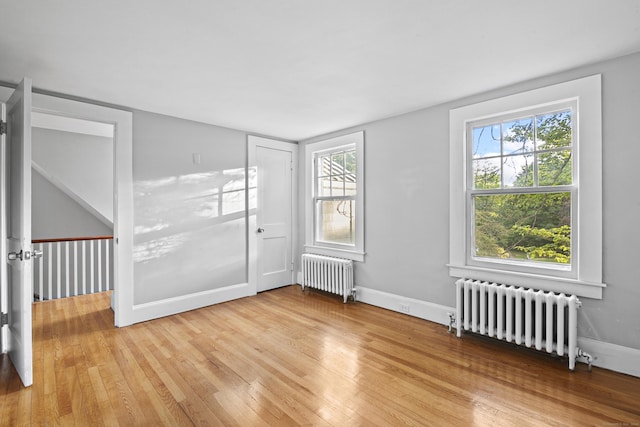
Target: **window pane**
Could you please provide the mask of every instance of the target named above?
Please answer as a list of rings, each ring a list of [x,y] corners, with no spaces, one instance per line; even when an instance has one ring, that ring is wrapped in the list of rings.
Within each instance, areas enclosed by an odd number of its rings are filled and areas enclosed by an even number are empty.
[[[317,195],[321,197],[326,196],[330,196],[331,194],[331,184],[330,177],[322,177],[318,179]]]
[[[331,166],[333,167],[332,174],[339,174],[344,172],[344,152],[342,152],[338,153],[332,154],[332,157],[331,157],[333,165]]]
[[[345,195],[356,195],[357,186],[355,174],[347,174],[345,177]]]
[[[541,186],[566,185],[572,185],[572,175],[571,150],[556,150],[558,151],[545,152],[538,154],[538,185]]]
[[[472,154],[474,159],[483,157],[498,156],[501,154],[500,143],[500,126],[496,123],[495,125],[473,128],[473,152]]]
[[[343,176],[339,175],[341,176],[333,176],[331,179],[331,195],[334,196],[344,196],[344,180]]]
[[[570,110],[563,111],[536,116],[537,150],[544,150],[562,147],[569,147],[572,143],[572,115]]]
[[[337,243],[355,245],[355,201],[351,200],[338,201],[332,200],[323,200],[317,202],[318,230],[317,240],[333,243]]]
[[[500,158],[481,159],[473,161],[473,185],[475,189],[481,189],[500,188]]]
[[[318,168],[317,175],[320,176],[326,176],[330,175],[331,171],[331,161],[330,156],[326,155],[327,156],[320,156],[318,159]]]
[[[477,257],[522,261],[571,264],[571,193],[566,192],[550,193],[490,195],[477,195],[473,196],[474,230],[473,255]]]
[[[534,136],[533,122],[533,118],[526,118],[503,123],[503,154],[518,154],[530,152],[534,151],[533,134]]]
[[[355,177],[356,167],[356,154],[354,149],[353,151],[349,151],[345,153],[345,167],[346,171],[352,173]]]
[[[533,155],[516,155],[514,156],[508,156],[503,158],[503,175],[504,187],[531,187],[534,185],[533,178]]]

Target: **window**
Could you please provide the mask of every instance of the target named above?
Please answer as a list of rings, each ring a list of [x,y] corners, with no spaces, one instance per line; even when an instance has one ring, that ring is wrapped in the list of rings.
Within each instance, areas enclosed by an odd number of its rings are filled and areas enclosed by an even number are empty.
[[[506,116],[467,124],[467,138],[468,143],[467,169],[470,180],[467,186],[469,205],[467,222],[471,227],[470,255],[472,261],[497,262],[509,262],[514,266],[544,268],[571,271],[574,266],[571,262],[572,234],[572,212],[576,212],[574,205],[578,189],[573,178],[573,147],[575,102],[548,107],[513,117]]]
[[[450,276],[467,277],[596,298],[602,298],[602,219],[600,75],[586,78],[455,109],[450,112],[451,147],[450,156],[451,175],[450,188]]]
[[[349,145],[328,151],[316,153],[314,157],[314,170],[315,238],[316,242],[339,244],[351,246],[355,246],[355,215],[357,188],[356,171],[356,152],[355,145]]]
[[[307,251],[326,255],[343,257],[363,261],[363,180],[363,164],[362,160],[364,135],[363,131],[310,144],[305,147],[308,174],[307,185],[307,237],[305,246]]]

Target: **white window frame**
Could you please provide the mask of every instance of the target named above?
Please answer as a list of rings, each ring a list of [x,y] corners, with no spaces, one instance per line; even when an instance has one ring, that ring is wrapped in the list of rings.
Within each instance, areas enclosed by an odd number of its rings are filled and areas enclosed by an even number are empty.
[[[364,131],[360,131],[317,142],[309,143],[304,146],[305,166],[306,173],[305,185],[305,252],[322,255],[339,257],[362,262],[365,254],[364,249]],[[339,244],[317,240],[317,216],[315,203],[316,199],[315,177],[316,171],[314,159],[319,154],[340,150],[349,147],[355,147],[356,155],[355,237],[355,245]]]
[[[602,299],[602,290],[606,285],[602,283],[602,155],[601,74],[579,79],[462,107],[450,111],[450,247],[449,274],[453,277],[464,277],[570,294],[598,299]],[[572,262],[571,271],[541,266],[528,266],[523,268],[508,262],[476,262],[471,257],[470,199],[468,189],[471,184],[468,174],[467,124],[480,121],[572,102],[578,107],[572,118],[575,131],[572,153],[574,170],[574,188],[572,196]]]

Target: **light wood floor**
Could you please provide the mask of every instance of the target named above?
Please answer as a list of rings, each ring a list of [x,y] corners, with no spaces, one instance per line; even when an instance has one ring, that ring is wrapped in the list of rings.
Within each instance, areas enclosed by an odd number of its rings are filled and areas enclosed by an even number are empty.
[[[574,374],[568,371],[565,360],[467,334],[461,340],[446,332],[446,327],[360,303],[343,305],[341,299],[292,286],[242,299],[121,329],[114,328],[108,292],[34,304],[34,385],[25,390],[5,354],[0,358],[0,426],[41,425],[173,425],[331,425],[335,426],[440,425],[519,425],[640,425],[640,379],[596,368],[591,373],[581,363]]]

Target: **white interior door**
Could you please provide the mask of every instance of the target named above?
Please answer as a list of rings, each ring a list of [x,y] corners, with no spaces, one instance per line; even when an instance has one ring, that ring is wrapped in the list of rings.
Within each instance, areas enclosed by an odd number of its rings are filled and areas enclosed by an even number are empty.
[[[256,146],[255,153],[257,172],[257,210],[256,214],[257,256],[257,292],[263,291],[287,285],[294,283],[293,272],[293,194],[293,173],[294,145],[273,141],[280,144],[286,144],[279,148],[273,148],[265,144]]]
[[[7,134],[2,137],[3,185],[2,197],[3,201],[3,240],[6,241],[3,259],[6,289],[5,291],[8,316],[8,350],[9,356],[24,385],[29,387],[32,383],[32,313],[33,283],[32,278],[31,209],[31,81],[25,77],[3,108],[3,119],[7,124]]]

